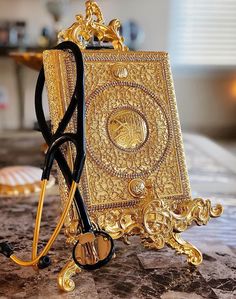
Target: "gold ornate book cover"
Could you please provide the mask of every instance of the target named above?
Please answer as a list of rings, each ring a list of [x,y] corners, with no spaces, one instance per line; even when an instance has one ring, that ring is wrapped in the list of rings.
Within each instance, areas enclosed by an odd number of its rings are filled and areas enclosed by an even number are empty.
[[[136,208],[146,200],[147,186],[152,189],[153,196],[170,202],[191,199],[190,190],[184,155],[172,78],[169,65],[168,54],[163,52],[136,52],[92,51],[83,51],[85,64],[86,120],[87,157],[81,187],[90,212],[120,208]],[[44,52],[44,62],[52,123],[55,128],[60,120],[72,95],[75,81],[75,68],[71,54],[58,50]],[[72,131],[75,126],[72,122],[71,127]]]

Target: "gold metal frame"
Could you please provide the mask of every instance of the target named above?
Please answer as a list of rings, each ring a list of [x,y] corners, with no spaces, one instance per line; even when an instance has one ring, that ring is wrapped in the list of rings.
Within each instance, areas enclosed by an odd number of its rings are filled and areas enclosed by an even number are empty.
[[[103,16],[97,4],[92,1],[86,1],[86,17],[78,16],[76,22],[68,29],[63,31],[59,34],[60,40],[71,40],[76,42],[83,50],[93,35],[97,36],[99,40],[111,41],[116,50],[96,51],[83,51],[86,79],[87,131],[87,145],[88,155],[80,187],[94,225],[106,230],[115,239],[121,239],[128,244],[128,237],[134,235],[139,235],[145,247],[157,249],[163,248],[167,244],[180,253],[187,255],[188,262],[198,266],[202,261],[202,254],[196,247],[182,239],[181,234],[192,224],[205,225],[211,217],[219,217],[223,211],[222,205],[212,207],[210,200],[192,199],[185,162],[183,147],[172,77],[169,63],[168,54],[161,52],[132,52],[127,50],[118,32],[119,20],[112,21],[108,26],[104,25]],[[72,95],[75,82],[75,66],[71,54],[57,50],[44,52],[44,64],[49,100],[50,111],[53,127],[56,129]],[[58,283],[60,288],[65,291],[72,291],[75,286],[71,276],[81,271],[73,261],[69,261],[58,276]],[[65,220],[65,232],[68,244],[74,244],[78,238],[77,231],[79,219],[73,207]],[[65,182],[59,170],[58,172],[63,204],[68,199],[68,192]],[[140,160],[142,164],[133,171],[130,163],[137,163],[135,156],[141,153]],[[69,146],[66,150],[68,162],[72,161],[74,149]],[[154,134],[156,129],[152,125],[155,121],[153,115],[159,120],[158,127],[158,134]],[[115,161],[111,167],[107,160],[107,151]],[[138,103],[141,95],[146,104],[141,107]],[[101,134],[96,136],[96,131],[102,131],[106,139],[102,140]],[[75,122],[71,122],[69,131],[75,130]],[[102,182],[99,187],[94,187],[94,181],[98,186],[102,177]],[[149,157],[145,151],[149,149]],[[96,144],[100,145],[95,151]],[[146,110],[145,105],[151,109]],[[100,120],[101,128],[99,123],[95,120]],[[121,166],[116,168],[116,163]]]
[[[81,49],[85,49],[87,43],[95,37],[100,41],[111,42],[115,50],[129,50],[124,44],[124,39],[120,36],[119,31],[121,24],[119,20],[117,19],[112,20],[108,25],[105,25],[103,15],[97,3],[93,1],[86,1],[86,16],[80,15],[76,15],[76,20],[68,29],[61,31],[58,35],[58,39],[64,41],[72,41],[78,44]]]

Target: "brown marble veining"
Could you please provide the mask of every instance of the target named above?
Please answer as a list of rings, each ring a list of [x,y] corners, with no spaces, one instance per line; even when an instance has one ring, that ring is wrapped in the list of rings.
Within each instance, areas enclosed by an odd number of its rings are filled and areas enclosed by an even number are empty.
[[[225,206],[225,213],[221,218],[213,220],[205,227],[193,227],[183,235],[187,240],[192,242],[200,248],[204,254],[204,263],[197,268],[188,265],[184,256],[176,255],[174,251],[167,247],[159,251],[145,250],[140,244],[138,238],[132,238],[129,246],[125,245],[120,241],[116,241],[116,257],[107,266],[93,272],[84,271],[75,278],[77,289],[72,293],[64,293],[59,291],[56,282],[57,274],[70,256],[70,249],[65,245],[63,233],[59,237],[50,253],[54,264],[50,268],[37,272],[29,268],[22,268],[15,265],[3,257],[0,257],[0,299],[11,298],[53,298],[114,299],[124,298],[135,299],[173,299],[193,299],[210,298],[231,299],[236,298],[236,225],[234,220],[236,213],[236,192],[232,193],[233,185],[230,192],[220,192],[216,187],[215,192],[202,190],[194,188],[193,193],[197,194],[202,192],[217,202],[222,198]],[[30,259],[30,254],[34,221],[37,205],[37,196],[17,198],[0,198],[0,241],[7,240],[11,242],[20,256]],[[185,142],[191,179],[194,186],[201,186],[201,175],[208,175],[214,182],[214,174],[219,181],[230,183],[234,181],[235,173],[213,159],[205,151],[192,146],[190,137]],[[0,167],[15,164],[28,164],[38,166],[42,163],[42,157],[39,151],[39,147],[42,141],[41,137],[37,137],[18,140],[5,138],[0,140],[1,147],[0,152]],[[45,244],[60,212],[60,203],[58,195],[53,193],[47,197],[42,223],[41,246]]]

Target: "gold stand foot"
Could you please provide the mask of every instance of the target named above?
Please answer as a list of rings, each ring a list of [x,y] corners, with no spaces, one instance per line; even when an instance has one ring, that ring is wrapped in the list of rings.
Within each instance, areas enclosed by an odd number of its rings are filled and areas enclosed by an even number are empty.
[[[141,235],[142,241],[145,247],[152,249],[161,249],[166,244],[173,248],[179,253],[187,255],[188,262],[196,266],[202,263],[203,258],[201,252],[196,247],[182,239],[181,234],[183,232],[191,225],[195,222],[198,225],[206,225],[211,218],[219,217],[223,211],[223,207],[219,205],[212,207],[210,200],[205,200],[198,198],[193,200],[185,201],[172,207],[165,204],[165,202],[159,199],[150,201],[147,205],[144,206],[143,213],[143,221],[145,233]]]
[[[61,290],[68,292],[73,291],[75,288],[75,284],[71,277],[80,272],[81,272],[81,269],[73,262],[75,261],[69,261],[60,272],[58,276],[58,285]]]
[[[190,243],[183,240],[179,233],[173,233],[172,237],[167,241],[167,245],[168,245],[177,251],[178,253],[187,255],[187,261],[195,266],[197,266],[202,263],[203,259],[202,254],[197,248]]]

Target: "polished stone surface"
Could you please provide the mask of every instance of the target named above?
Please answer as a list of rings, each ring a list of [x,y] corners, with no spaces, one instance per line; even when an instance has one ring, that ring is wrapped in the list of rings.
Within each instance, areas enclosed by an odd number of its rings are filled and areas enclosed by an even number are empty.
[[[185,147],[192,188],[194,197],[201,196],[211,199],[215,202],[221,202],[225,207],[225,212],[220,218],[212,220],[206,227],[193,227],[183,234],[184,238],[200,248],[204,255],[204,262],[197,268],[187,264],[185,256],[178,255],[171,249],[167,247],[160,251],[146,250],[141,246],[137,237],[131,239],[131,245],[127,246],[120,241],[116,241],[116,257],[107,266],[93,272],[83,272],[75,277],[77,288],[73,293],[63,293],[58,290],[56,282],[57,274],[70,257],[70,249],[65,245],[62,233],[50,253],[53,260],[53,266],[36,274],[31,268],[21,268],[0,256],[0,299],[7,298],[57,298],[108,299],[131,298],[189,299],[214,298],[231,299],[236,298],[236,224],[235,220],[236,202],[236,159],[207,140],[189,135],[185,135]],[[13,244],[17,252],[24,258],[30,258],[30,252],[35,213],[37,206],[37,196],[20,198],[0,198],[0,241],[7,240]],[[33,135],[29,138],[22,135],[20,141],[17,137],[12,139],[6,138],[0,138],[0,166],[19,164],[27,164],[39,166],[42,160],[39,150],[42,141],[40,137]],[[55,224],[60,211],[60,201],[53,189],[47,199],[42,222],[41,245],[45,244]]]

